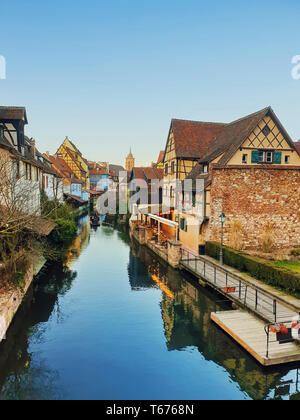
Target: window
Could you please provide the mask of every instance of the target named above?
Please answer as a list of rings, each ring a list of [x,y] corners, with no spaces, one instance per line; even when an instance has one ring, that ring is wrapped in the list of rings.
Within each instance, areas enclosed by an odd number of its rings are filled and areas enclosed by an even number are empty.
[[[268,163],[268,164],[272,163],[277,164],[281,164],[282,162],[282,152],[276,151],[272,151],[268,150],[270,151],[252,151],[252,163]]]
[[[175,164],[174,160],[171,164],[171,171],[174,175],[175,171]]]
[[[165,175],[168,175],[168,164],[165,164]]]
[[[182,218],[180,220],[180,229],[186,232],[187,232],[187,223],[186,219]]]
[[[271,131],[269,127],[266,125],[263,129],[262,131],[265,136],[268,136],[269,135]]]
[[[264,152],[263,151],[259,151],[258,156],[258,162],[264,162]]]
[[[196,205],[196,193],[194,190],[192,193],[192,206],[195,207]]]
[[[20,177],[20,163],[17,159],[16,164],[16,179],[19,179]]]
[[[271,151],[267,151],[266,154],[265,159],[266,163],[272,163],[273,161],[273,152]]]
[[[242,163],[246,164],[247,162],[248,155],[247,154],[243,154],[242,161]]]
[[[285,164],[289,164],[290,160],[290,156],[288,155],[286,155],[285,158]]]
[[[208,165],[204,165],[203,169],[204,173],[207,173],[208,171]]]
[[[0,126],[0,138],[2,138],[3,140],[4,136],[4,127],[2,126]]]

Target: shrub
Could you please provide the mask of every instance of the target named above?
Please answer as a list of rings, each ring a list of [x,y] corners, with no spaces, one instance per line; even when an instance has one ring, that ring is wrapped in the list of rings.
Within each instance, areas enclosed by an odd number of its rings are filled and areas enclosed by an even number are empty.
[[[243,240],[243,228],[242,224],[240,220],[236,219],[232,220],[230,224],[229,239],[230,245],[235,249],[242,249],[244,241]]]
[[[242,272],[247,273],[253,277],[269,285],[293,292],[294,291],[300,291],[300,274],[294,273],[284,268],[276,267],[274,263],[263,260],[259,258],[250,256],[240,251],[237,251],[228,247],[224,247],[223,253],[224,263],[229,266],[233,267]],[[220,253],[220,244],[213,242],[206,242],[206,254],[212,258],[219,259]]]
[[[77,232],[77,228],[76,224],[74,220],[68,220],[60,218],[60,219],[56,220],[56,226],[51,235],[51,238],[56,245],[60,245],[64,247],[69,245],[76,237]]]
[[[296,248],[298,249],[295,249],[291,251],[291,255],[295,256],[297,256],[295,257],[300,256],[300,248]]]
[[[273,223],[269,222],[267,222],[264,227],[262,235],[260,239],[261,247],[262,251],[266,253],[269,253],[273,251],[275,242],[273,233],[275,229],[275,227]]]

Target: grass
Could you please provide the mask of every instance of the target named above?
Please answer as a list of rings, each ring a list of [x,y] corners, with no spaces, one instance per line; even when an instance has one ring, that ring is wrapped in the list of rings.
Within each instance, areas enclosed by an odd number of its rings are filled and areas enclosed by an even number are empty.
[[[282,261],[276,261],[278,262],[274,262],[274,265],[278,267],[284,268],[291,271],[295,272],[300,273],[300,262]]]

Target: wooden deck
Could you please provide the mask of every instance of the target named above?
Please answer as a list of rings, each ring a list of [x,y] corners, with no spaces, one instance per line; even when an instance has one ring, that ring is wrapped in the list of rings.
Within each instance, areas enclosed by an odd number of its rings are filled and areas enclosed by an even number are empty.
[[[261,365],[266,366],[278,365],[287,363],[300,361],[300,346],[295,342],[281,344],[276,341],[276,335],[271,332],[269,347],[269,357],[266,356],[267,344],[267,336],[264,329],[265,325],[264,322],[259,319],[254,315],[242,310],[237,310],[235,311],[226,311],[211,314],[211,319],[259,362]]]

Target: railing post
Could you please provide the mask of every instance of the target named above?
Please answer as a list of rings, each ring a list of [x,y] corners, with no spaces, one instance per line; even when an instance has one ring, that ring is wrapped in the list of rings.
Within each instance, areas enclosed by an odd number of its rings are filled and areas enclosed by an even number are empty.
[[[247,298],[248,284],[247,286],[246,284],[245,290],[245,294],[244,305],[246,305],[247,299]]]
[[[204,278],[206,274],[206,261],[204,261]]]
[[[270,327],[268,324],[267,331],[267,343],[266,358],[270,357],[269,356],[269,337],[270,331]]]
[[[228,274],[226,271],[226,289],[228,286]]]
[[[241,290],[242,292],[241,287],[241,280],[239,280],[239,298],[241,301]]]
[[[214,266],[214,282],[215,286],[217,283],[217,279],[216,266]]]
[[[277,322],[277,302],[275,299],[273,302],[273,311],[275,322]]]
[[[255,310],[257,310],[258,304],[258,291],[256,288],[255,306]]]

